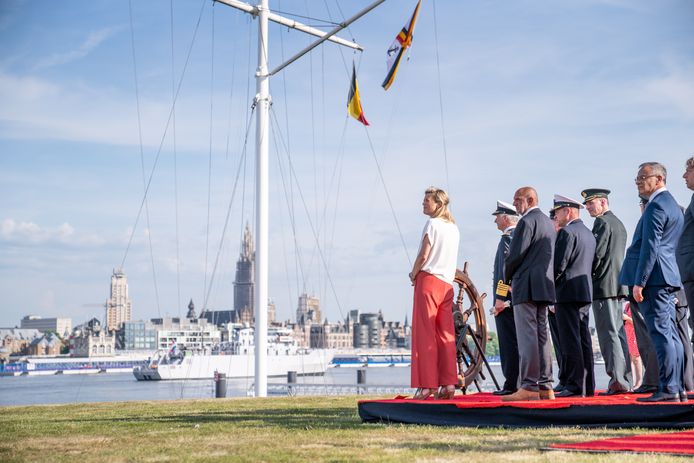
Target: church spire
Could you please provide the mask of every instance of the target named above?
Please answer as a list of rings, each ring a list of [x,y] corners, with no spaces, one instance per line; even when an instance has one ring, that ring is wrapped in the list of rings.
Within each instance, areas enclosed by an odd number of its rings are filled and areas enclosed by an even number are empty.
[[[252,235],[248,224],[247,222],[244,232],[242,243],[241,245],[240,260],[245,262],[252,261],[254,257],[254,252]]]

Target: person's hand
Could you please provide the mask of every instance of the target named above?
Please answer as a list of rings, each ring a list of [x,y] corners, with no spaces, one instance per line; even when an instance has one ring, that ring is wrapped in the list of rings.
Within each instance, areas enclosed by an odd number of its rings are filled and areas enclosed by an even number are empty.
[[[644,298],[643,293],[643,287],[641,286],[635,285],[633,288],[632,292],[634,300],[638,303],[643,302]]]
[[[548,310],[553,313],[556,313],[556,309],[554,305],[550,305],[549,307],[548,305]]]
[[[503,311],[506,307],[505,302],[501,300],[497,299],[496,298],[495,303],[495,304],[493,308],[493,315],[496,316]]]
[[[414,273],[410,272],[408,275],[411,282],[411,285],[414,286],[415,284],[415,277],[417,276],[412,274]]]

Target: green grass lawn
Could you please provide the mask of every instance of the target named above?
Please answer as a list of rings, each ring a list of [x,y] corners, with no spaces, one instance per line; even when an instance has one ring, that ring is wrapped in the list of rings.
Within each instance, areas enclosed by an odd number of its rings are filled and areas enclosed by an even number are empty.
[[[567,452],[544,452],[539,449],[558,442],[572,442],[648,432],[644,430],[628,430],[560,428],[528,429],[481,429],[408,425],[362,424],[357,413],[357,397],[301,397],[250,399],[185,400],[161,402],[130,402],[19,407],[0,407],[0,461],[68,461],[72,462],[107,461],[248,461],[391,461],[400,463],[412,461],[453,461],[490,463],[498,461],[531,462],[645,462],[686,461],[680,457],[614,454],[583,454]]]

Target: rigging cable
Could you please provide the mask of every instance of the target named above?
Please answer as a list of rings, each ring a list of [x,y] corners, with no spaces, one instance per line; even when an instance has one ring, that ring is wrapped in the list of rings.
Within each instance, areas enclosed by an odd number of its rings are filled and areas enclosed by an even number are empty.
[[[177,302],[178,314],[180,318],[182,305],[181,300],[180,265],[180,245],[179,222],[178,178],[177,165],[177,149],[176,126],[175,97],[175,70],[174,37],[174,19],[173,0],[170,0],[170,31],[171,53],[171,92],[173,112],[172,117],[173,162],[174,170],[174,192],[175,214],[175,232],[176,254],[176,270],[177,292]]]
[[[183,69],[179,80],[173,105],[170,110],[154,161],[140,206],[126,246],[125,252],[120,267],[124,267],[136,231],[153,178],[162,150],[163,145],[172,119],[173,112],[186,72],[201,19],[207,0],[202,0],[200,11],[189,48],[187,54]]]
[[[212,8],[211,31],[211,39],[210,90],[210,117],[209,140],[208,169],[207,213],[205,251],[204,270],[204,287],[203,294],[207,294],[208,263],[209,245],[211,204],[212,172],[212,165],[213,125],[214,117],[213,113],[214,91],[214,62],[215,28],[215,7]],[[203,311],[208,307],[203,304]]]
[[[444,119],[443,100],[441,86],[441,77],[439,53],[436,7],[436,0],[432,0],[434,25],[435,51],[437,71],[440,116],[441,122],[441,127],[443,146],[444,162],[444,166],[446,177],[446,188],[450,193],[450,187],[448,163],[446,139]]]
[[[155,295],[155,299],[157,307],[158,315],[161,316],[159,297],[153,248],[151,234],[150,218],[147,198],[146,194],[148,189],[146,178],[144,155],[142,136],[142,128],[140,104],[136,56],[135,49],[135,43],[134,28],[132,14],[132,2],[129,0],[129,12],[132,56],[133,60],[133,70],[137,112],[139,146],[143,187],[145,193],[144,202],[145,212],[147,227],[147,233]]]
[[[219,243],[210,279],[210,283],[204,298],[203,307],[207,307],[208,300],[212,289],[214,280],[218,266],[230,218],[232,208],[240,175],[242,168],[245,164],[245,160],[247,156],[247,146],[249,130],[245,133],[243,148],[237,169],[235,178],[228,206],[224,224],[220,238]],[[255,110],[255,105],[253,105],[248,118],[250,122]],[[250,123],[246,125],[250,130]]]
[[[340,313],[342,319],[344,316],[338,296],[328,268],[326,259],[321,249],[319,238],[315,228],[307,205],[291,161],[289,158],[289,172],[294,180],[297,184],[297,189],[305,212],[307,217],[308,223],[311,229],[319,256],[323,265],[327,278]],[[276,133],[280,134],[280,141],[283,142],[276,114],[272,106],[270,113],[272,116],[270,121],[275,123],[272,133]]]

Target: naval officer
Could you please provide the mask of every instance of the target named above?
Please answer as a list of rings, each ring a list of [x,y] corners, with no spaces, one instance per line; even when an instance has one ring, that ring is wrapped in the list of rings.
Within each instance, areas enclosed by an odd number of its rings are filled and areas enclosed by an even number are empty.
[[[592,266],[593,298],[593,311],[598,342],[609,379],[607,390],[603,395],[611,395],[629,392],[632,388],[631,364],[623,318],[622,300],[628,296],[628,289],[619,283],[619,272],[624,259],[627,237],[627,233],[623,224],[609,208],[609,189],[591,188],[582,191],[583,203],[591,216],[595,219],[592,230],[596,243],[596,250]]]
[[[554,269],[556,293],[556,317],[560,335],[564,374],[564,390],[556,394],[557,397],[584,396],[594,396],[595,386],[592,343],[589,328],[589,316],[593,293],[591,273],[596,246],[595,238],[580,218],[580,209],[584,207],[577,201],[562,195],[554,195],[555,217],[561,228],[557,235],[554,259]]]
[[[498,200],[496,209],[492,214],[498,229],[502,232],[494,260],[493,283],[495,303],[492,312],[494,316],[497,330],[500,353],[501,366],[505,381],[501,390],[493,392],[496,395],[509,395],[515,393],[518,387],[519,358],[513,309],[511,302],[510,288],[505,279],[504,272],[504,267],[515,228],[519,219],[519,215],[513,205]]]

